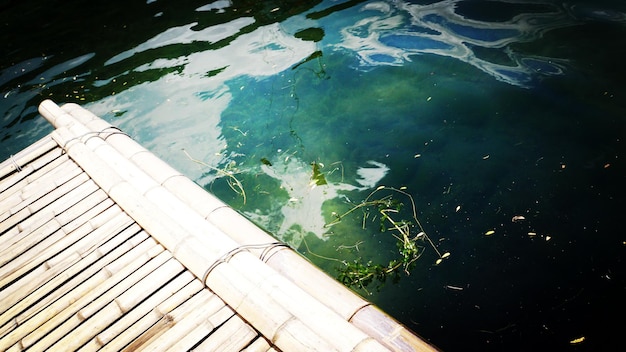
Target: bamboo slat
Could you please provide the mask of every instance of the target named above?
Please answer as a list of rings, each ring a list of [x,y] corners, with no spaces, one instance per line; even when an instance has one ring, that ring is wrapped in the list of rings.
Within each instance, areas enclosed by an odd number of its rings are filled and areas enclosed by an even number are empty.
[[[255,271],[247,270],[259,260],[245,251],[232,257],[227,263],[217,266],[214,271],[227,266],[235,269],[228,271],[231,278],[231,285],[236,286],[237,282],[233,280],[246,281],[253,287],[253,291],[241,298],[234,295],[233,305],[247,320],[250,315],[258,315],[262,313],[263,302],[267,301],[267,306],[276,302],[289,313],[309,327],[321,338],[325,340],[337,350],[351,350],[362,341],[369,337],[323,304],[292,283],[283,276],[267,266],[258,266]],[[211,279],[212,273],[208,281],[213,284],[220,285]],[[378,349],[372,348],[372,350],[385,350],[379,344]],[[229,302],[229,297],[220,295]],[[259,324],[264,324],[263,319],[259,319]],[[270,338],[275,335],[266,335]],[[220,293],[216,287],[215,292]],[[261,302],[256,300],[262,298]],[[212,284],[208,286],[213,288]]]
[[[189,315],[194,313],[202,307],[208,305],[212,302],[219,305],[219,299],[212,293],[207,290],[202,290],[182,303],[181,305],[167,312],[161,319],[137,339],[124,349],[124,351],[142,351],[159,350],[159,342],[165,344],[160,349],[165,350],[175,342],[162,337],[169,333],[172,338],[179,338],[181,333],[184,334],[186,325],[181,325],[181,327],[170,333],[175,327]]]
[[[265,352],[269,350],[271,346],[269,342],[262,336],[260,336],[257,338],[245,348],[240,351],[242,352]]]
[[[2,179],[18,170],[18,167],[21,168],[49,150],[57,147],[57,144],[52,141],[48,135],[18,153],[0,164],[0,179]],[[1,192],[5,189],[0,188]]]
[[[96,337],[100,340],[99,344],[104,345],[101,351],[108,352],[126,350],[132,351],[148,342],[152,338],[161,334],[166,327],[171,323],[172,318],[169,314],[180,305],[203,290],[205,286],[197,279],[191,282],[184,287],[173,294],[155,307],[151,307],[150,313],[143,316],[130,325],[123,324],[123,326],[127,326],[121,333],[109,335],[105,332],[102,337]]]
[[[194,351],[204,351],[208,352],[217,351],[240,351],[248,345],[254,339],[258,336],[258,333],[247,324],[238,316],[233,316],[197,346],[194,349]]]
[[[97,187],[90,181],[86,175],[81,174],[65,183],[51,192],[15,212],[7,219],[0,223],[0,233],[24,220],[49,205],[53,213],[57,211],[56,209],[65,209],[74,204],[86,195],[96,191]],[[46,216],[45,212],[35,216]],[[92,190],[87,193],[86,188]]]
[[[7,198],[21,191],[24,187],[43,175],[45,175],[52,170],[69,159],[66,155],[61,154],[62,149],[58,147],[51,150],[37,159],[24,166],[24,167],[20,172],[16,172],[0,181],[0,202],[4,201]],[[50,139],[53,144],[55,142],[51,139]]]
[[[99,310],[130,287],[171,258],[170,252],[161,250],[158,255],[147,262],[132,270],[125,269],[115,274],[105,281],[94,290],[81,297],[71,305],[61,312],[52,317],[43,324],[21,340],[23,347],[31,347],[35,350],[46,350],[59,339],[71,331],[83,321],[91,312]]]
[[[92,275],[97,270],[101,267],[97,265],[91,265],[99,261],[99,265],[106,265],[124,252],[129,250],[146,238],[146,234],[135,235],[141,230],[135,225],[127,228],[112,239],[81,259],[81,260],[46,282],[28,295],[29,296],[21,297],[20,301],[11,305],[9,309],[0,315],[0,326],[2,326],[10,319],[18,314],[26,312],[30,316],[41,309],[76,285]],[[75,281],[70,280],[73,276]],[[4,335],[0,332],[0,336]],[[130,240],[133,235],[133,240]]]
[[[153,309],[187,285],[196,278],[189,272],[184,270],[184,272],[161,288],[145,300],[139,303],[132,295],[123,294],[115,300],[116,303],[124,313],[112,324],[100,332],[85,345],[79,351],[96,351],[103,347],[138,321],[149,313]],[[134,303],[138,305],[133,307]]]
[[[220,324],[234,313],[225,304],[220,298],[213,294],[207,300],[187,311],[183,310],[184,314],[179,318],[175,318],[171,327],[157,338],[152,341],[148,344],[142,347],[141,351],[152,352],[156,352],[164,350],[181,351],[188,350],[195,345],[204,337],[212,332],[216,326]],[[220,313],[223,309],[227,309],[227,317]],[[177,315],[175,310],[173,314]]]
[[[25,314],[15,317],[16,327],[0,339],[0,350],[6,349],[19,341],[22,348],[26,348],[45,334],[46,328],[54,328],[57,324],[70,316],[73,312],[65,308],[76,306],[79,300],[89,301],[94,299],[147,262],[164,250],[152,240],[148,239],[105,266],[70,290],[49,305],[38,311],[33,315]],[[40,329],[35,333],[35,329]]]
[[[64,216],[65,212],[56,217],[52,216],[55,212],[51,211],[45,212],[45,215],[51,214],[48,216],[39,216],[40,222],[47,221],[41,226],[30,226],[14,235],[13,238],[8,238],[0,247],[0,263],[4,264],[14,257],[23,253],[55,232],[61,229],[65,232],[70,232],[82,225],[94,216],[100,213],[114,204],[111,201],[102,197],[102,193],[96,191],[69,208],[66,212],[81,214],[74,216]],[[73,208],[79,208],[78,212],[74,211]],[[31,233],[31,227],[36,228]]]
[[[75,328],[72,333],[62,338],[55,343],[51,348],[59,348],[76,350],[124,314],[133,307],[180,273],[184,268],[178,261],[171,259],[148,274],[143,278],[131,286],[118,297],[112,298],[108,304],[101,308],[97,305],[91,304],[77,312],[71,319]],[[103,303],[108,301],[114,293],[108,293],[99,298]],[[128,306],[119,306],[117,299],[124,300],[131,304]],[[63,325],[67,326],[68,322]]]
[[[103,224],[109,222],[110,226],[120,227],[124,228],[130,225],[130,220],[126,215],[122,213],[118,207],[111,207],[106,210],[72,232],[67,233],[62,228],[46,238],[33,247],[24,252],[26,254],[15,258],[0,269],[0,287],[5,285],[54,256],[63,251],[68,251],[71,246],[77,242],[81,244],[89,239],[86,235],[93,231],[93,232],[100,236],[100,231],[95,231]],[[120,222],[112,221],[114,218],[119,219]],[[110,229],[103,227],[104,232]],[[103,236],[111,235],[106,233]]]

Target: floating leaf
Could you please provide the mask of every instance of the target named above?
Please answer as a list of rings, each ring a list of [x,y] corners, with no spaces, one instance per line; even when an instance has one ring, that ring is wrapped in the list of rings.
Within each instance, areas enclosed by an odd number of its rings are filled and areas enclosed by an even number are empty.
[[[515,222],[523,220],[527,219],[523,216],[521,215],[517,215],[512,217],[512,222]]]
[[[444,259],[450,256],[450,252],[447,252],[445,253],[440,257]]]
[[[570,344],[577,344],[583,342],[585,340],[585,336],[580,336],[582,337],[576,338],[570,341]]]
[[[444,260],[440,258],[436,260],[435,265],[438,265]]]
[[[320,171],[320,166],[315,162],[312,163],[313,173],[311,179],[311,184],[318,185],[325,185],[328,183],[327,182],[324,175]]]
[[[263,157],[260,160],[262,164],[269,166],[272,166],[272,164],[267,158]]]
[[[486,232],[485,233],[486,236],[490,236],[494,234],[495,232],[494,230],[490,230]]]
[[[455,208],[455,212],[458,212],[461,208],[461,206],[459,205]]]

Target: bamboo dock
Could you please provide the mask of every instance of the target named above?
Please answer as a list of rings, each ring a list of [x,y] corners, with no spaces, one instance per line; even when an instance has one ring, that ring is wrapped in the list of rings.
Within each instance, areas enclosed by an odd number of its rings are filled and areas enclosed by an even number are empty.
[[[275,239],[189,179],[145,149],[120,130],[78,105],[70,103],[60,107],[50,100],[40,103],[39,112],[56,128],[52,133],[0,164],[0,350],[163,351],[430,351],[437,350],[389,316],[318,269],[293,250]]]

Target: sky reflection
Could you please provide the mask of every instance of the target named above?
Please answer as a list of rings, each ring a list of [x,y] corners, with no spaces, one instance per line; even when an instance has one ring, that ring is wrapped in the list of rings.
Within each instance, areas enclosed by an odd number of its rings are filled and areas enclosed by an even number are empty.
[[[417,54],[431,54],[450,57],[470,64],[500,81],[520,87],[528,87],[543,75],[561,74],[564,68],[563,59],[534,56],[532,62],[525,60],[526,56],[514,48],[514,44],[533,41],[542,37],[547,31],[576,24],[567,12],[555,6],[546,6],[543,12],[520,13],[505,21],[488,21],[472,19],[458,13],[459,0],[449,0],[427,5],[412,4],[404,1],[366,3],[361,9],[361,20],[340,30],[343,40],[335,45],[340,48],[354,51],[358,56],[361,69],[382,65],[401,65],[413,59]],[[491,61],[476,55],[475,47],[495,49],[504,53],[509,59],[507,63]],[[542,70],[536,70],[537,65],[542,65]]]

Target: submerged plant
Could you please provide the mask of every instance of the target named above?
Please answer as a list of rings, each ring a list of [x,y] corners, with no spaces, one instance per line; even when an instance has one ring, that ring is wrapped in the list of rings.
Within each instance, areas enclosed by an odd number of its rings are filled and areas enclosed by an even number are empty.
[[[395,282],[400,279],[402,273],[409,275],[417,260],[423,253],[424,246],[419,245],[420,241],[428,244],[436,251],[438,258],[434,265],[439,264],[451,254],[447,252],[442,254],[426,233],[418,217],[413,197],[402,188],[398,189],[385,186],[380,186],[373,191],[361,202],[353,206],[347,211],[340,215],[333,213],[335,219],[325,226],[329,227],[335,225],[358,210],[361,210],[362,218],[362,228],[365,229],[369,219],[378,219],[380,232],[388,232],[395,238],[398,249],[398,256],[385,264],[375,264],[370,261],[366,262],[361,258],[350,261],[338,261],[342,264],[338,269],[338,280],[347,286],[360,288],[364,289],[375,281],[382,285],[388,278]],[[405,204],[393,196],[399,194],[408,199],[410,203],[411,219],[398,219]],[[387,191],[392,193],[380,197],[376,197],[381,191]]]
[[[220,169],[212,166],[200,160],[194,159],[187,151],[183,149],[183,151],[188,158],[192,161],[208,168],[216,172],[219,177],[227,177],[227,182],[229,186],[232,190],[243,198],[243,204],[246,204],[247,197],[245,191],[241,182],[234,175],[234,174],[226,170]]]

